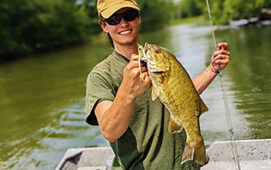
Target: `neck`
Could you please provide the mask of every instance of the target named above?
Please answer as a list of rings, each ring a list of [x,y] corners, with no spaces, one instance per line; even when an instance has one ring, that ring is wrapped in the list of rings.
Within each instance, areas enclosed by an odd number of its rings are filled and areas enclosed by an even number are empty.
[[[138,55],[138,47],[137,43],[130,45],[132,44],[127,45],[119,44],[115,43],[115,48],[116,52],[117,52],[125,57],[130,60],[132,54],[134,54]]]

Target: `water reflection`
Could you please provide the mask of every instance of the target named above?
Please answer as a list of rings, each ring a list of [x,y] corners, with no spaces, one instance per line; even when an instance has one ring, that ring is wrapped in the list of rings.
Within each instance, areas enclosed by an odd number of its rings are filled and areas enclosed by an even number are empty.
[[[54,167],[59,159],[67,148],[72,147],[85,146],[89,141],[91,136],[86,133],[93,128],[88,126],[84,121],[85,116],[84,109],[84,101],[81,101],[85,94],[85,84],[88,71],[98,62],[107,56],[107,50],[103,49],[110,49],[109,45],[102,42],[84,46],[79,48],[69,49],[42,55],[37,57],[35,56],[4,64],[0,66],[0,106],[1,110],[0,129],[0,135],[1,139],[0,144],[0,167],[6,169],[12,168],[16,169],[21,167],[38,166],[45,167],[50,166]],[[79,111],[66,109],[74,109],[74,104]],[[86,135],[80,137],[77,133]],[[32,158],[28,156],[33,154]],[[82,131],[74,133],[78,130]]]
[[[235,100],[234,102],[239,111],[246,119],[249,123],[249,129],[248,133],[250,138],[270,138],[271,116],[271,70],[269,69],[271,65],[271,44],[270,39],[271,35],[270,26],[264,27],[251,27],[219,32],[219,37],[228,41],[231,42],[232,59],[232,63],[229,69],[230,78],[233,83],[231,90],[234,91]],[[226,32],[228,36],[224,36]]]

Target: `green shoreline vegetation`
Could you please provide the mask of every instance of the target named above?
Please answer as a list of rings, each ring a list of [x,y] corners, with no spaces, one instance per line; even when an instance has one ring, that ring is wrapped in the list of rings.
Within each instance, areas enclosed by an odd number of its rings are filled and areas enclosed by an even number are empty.
[[[206,21],[203,15],[199,16],[189,17],[188,18],[178,19],[171,21],[170,25],[175,25],[188,24],[198,22]]]
[[[96,6],[96,0],[12,0],[1,0],[0,3],[0,61],[3,61],[37,52],[44,52],[58,49],[68,47],[75,44],[79,44],[94,41],[99,37],[102,31],[98,24],[98,20]],[[207,10],[205,1],[199,0],[154,0],[150,1],[144,0],[138,2],[140,6],[142,19],[141,30],[143,32],[161,28],[163,26],[189,23],[203,20],[207,15]],[[239,19],[260,16],[262,9],[271,9],[271,0],[216,0],[218,1],[209,0],[211,10],[214,24],[225,24],[234,19]]]

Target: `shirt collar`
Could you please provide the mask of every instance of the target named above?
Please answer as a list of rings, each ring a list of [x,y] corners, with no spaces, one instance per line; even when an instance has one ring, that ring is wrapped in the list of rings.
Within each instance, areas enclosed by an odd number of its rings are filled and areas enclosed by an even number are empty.
[[[117,52],[115,49],[113,52],[113,56],[117,56],[115,57],[122,59],[123,61],[123,59],[128,62],[130,62],[130,60],[125,57]]]

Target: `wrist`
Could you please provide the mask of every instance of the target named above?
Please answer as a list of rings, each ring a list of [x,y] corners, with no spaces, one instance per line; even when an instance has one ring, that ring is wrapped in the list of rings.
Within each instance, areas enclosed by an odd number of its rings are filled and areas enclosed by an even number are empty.
[[[214,73],[219,74],[220,72],[220,70],[215,70],[211,63],[210,64],[210,70]]]
[[[136,98],[131,92],[130,88],[128,88],[122,83],[119,88],[118,91],[119,96],[129,102],[134,102]]]

